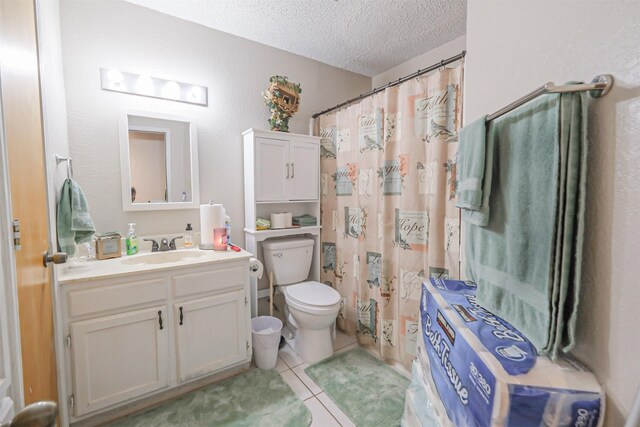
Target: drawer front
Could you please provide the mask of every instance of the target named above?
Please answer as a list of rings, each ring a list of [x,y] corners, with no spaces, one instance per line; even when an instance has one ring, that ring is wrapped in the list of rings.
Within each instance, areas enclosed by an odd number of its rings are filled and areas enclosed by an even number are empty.
[[[158,278],[148,280],[138,281],[108,286],[102,286],[94,289],[72,290],[68,292],[69,314],[70,317],[74,317],[114,310],[127,309],[134,306],[162,302],[166,301],[165,278]]]
[[[194,273],[178,275],[174,276],[172,280],[173,294],[176,298],[196,294],[216,292],[220,290],[234,288],[243,287],[248,280],[248,269],[247,265],[243,264],[230,267],[224,267],[213,270],[203,271]]]

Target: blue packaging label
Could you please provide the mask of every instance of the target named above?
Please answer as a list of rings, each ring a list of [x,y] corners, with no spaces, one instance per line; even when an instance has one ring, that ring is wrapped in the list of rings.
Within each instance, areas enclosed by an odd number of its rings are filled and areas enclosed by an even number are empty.
[[[551,425],[559,427],[596,427],[600,416],[600,410],[601,400],[599,394],[591,392],[584,392],[572,390],[518,385],[512,384],[509,388],[510,407],[507,422],[508,427]]]
[[[520,332],[507,322],[478,305],[476,301],[476,287],[474,283],[455,280],[441,279],[430,279],[431,283],[440,290],[443,298],[459,315],[471,331],[480,341],[485,348],[497,359],[508,374],[513,375],[528,373],[535,364],[537,352],[532,343],[523,336]]]
[[[434,383],[451,421],[458,426],[489,427],[492,423],[497,380],[495,375],[480,358],[462,334],[458,317],[502,366],[510,376],[520,375],[532,369],[536,361],[536,351],[532,344],[518,331],[508,323],[479,306],[475,299],[476,286],[471,282],[431,278],[431,283],[443,304],[430,293],[428,287],[423,283],[420,307],[424,343]],[[500,402],[507,407],[496,411],[496,416],[501,413],[506,415],[506,427],[521,427],[551,425],[562,427],[596,427],[601,416],[602,395],[596,392],[513,384],[508,377],[501,380],[508,392],[509,398]]]
[[[478,357],[473,357],[475,353],[463,337],[457,334],[445,313],[439,307],[423,285],[421,304],[421,316],[426,350],[430,361],[431,372],[438,393],[442,399],[448,415],[455,425],[464,426],[470,425],[479,426],[490,426],[491,415],[493,407],[496,379],[483,362]]]

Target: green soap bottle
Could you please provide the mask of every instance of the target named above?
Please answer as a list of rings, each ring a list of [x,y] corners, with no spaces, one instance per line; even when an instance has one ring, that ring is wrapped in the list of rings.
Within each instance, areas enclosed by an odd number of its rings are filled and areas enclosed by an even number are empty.
[[[128,233],[126,240],[126,251],[127,255],[133,255],[138,253],[138,239],[134,227],[137,224],[133,223],[130,223]]]

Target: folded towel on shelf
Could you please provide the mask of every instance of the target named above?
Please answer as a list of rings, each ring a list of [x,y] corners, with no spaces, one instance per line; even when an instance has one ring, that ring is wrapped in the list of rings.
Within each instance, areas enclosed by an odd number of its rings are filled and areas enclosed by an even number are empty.
[[[560,349],[569,350],[573,343],[579,290],[584,214],[586,151],[586,105],[583,93],[548,95],[531,102],[489,123],[487,139],[495,144],[495,151],[490,196],[488,203],[491,212],[486,227],[467,221],[465,245],[467,277],[478,284],[478,303],[490,311],[503,318],[529,337],[538,350],[555,358]]]
[[[95,226],[90,216],[88,204],[81,188],[78,183],[71,179],[66,179],[63,185],[59,202],[57,208],[57,232],[58,242],[61,250],[71,256],[75,255],[75,243],[82,243],[90,241],[95,231]]]
[[[305,226],[313,226],[317,225],[317,219],[315,216],[307,214],[306,214],[298,216],[294,216],[292,221],[294,225]]]
[[[486,115],[464,127],[460,131],[460,143],[458,153],[458,160],[457,165],[459,173],[459,182],[457,192],[457,199],[456,206],[459,208],[477,211],[481,208],[483,191],[482,185],[485,172],[486,132]],[[487,172],[488,177],[492,176]]]

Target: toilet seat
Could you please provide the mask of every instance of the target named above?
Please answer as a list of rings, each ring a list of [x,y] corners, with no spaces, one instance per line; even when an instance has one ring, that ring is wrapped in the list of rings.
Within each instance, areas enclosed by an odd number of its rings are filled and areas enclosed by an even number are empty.
[[[315,314],[326,314],[336,310],[339,305],[341,297],[337,291],[329,286],[315,281],[309,281],[294,285],[285,286],[281,287],[285,296],[286,303],[292,307],[304,312]]]

